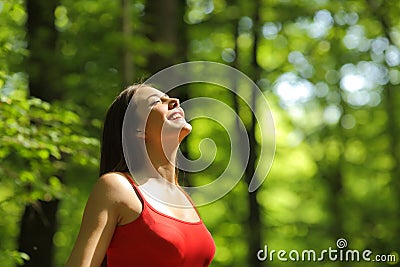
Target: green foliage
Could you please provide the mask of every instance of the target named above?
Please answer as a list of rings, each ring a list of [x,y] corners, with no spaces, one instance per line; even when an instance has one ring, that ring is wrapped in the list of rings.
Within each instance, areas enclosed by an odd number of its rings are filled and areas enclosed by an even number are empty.
[[[270,174],[258,192],[264,243],[273,249],[326,249],[334,246],[338,237],[347,238],[351,249],[370,249],[377,253],[389,253],[399,248],[399,226],[400,126],[399,91],[400,77],[399,62],[400,30],[398,1],[361,0],[343,1],[326,0],[294,1],[262,0],[260,10],[254,10],[254,1],[192,0],[178,3],[184,10],[184,18],[175,21],[180,30],[184,28],[188,46],[185,57],[189,60],[208,60],[234,64],[247,75],[255,74],[251,64],[255,33],[259,35],[256,54],[260,75],[258,83],[268,99],[274,115],[277,137],[277,152]],[[29,54],[26,41],[26,12],[23,0],[0,1],[0,149],[0,261],[3,266],[10,266],[29,257],[15,250],[20,216],[24,205],[38,200],[63,199],[58,215],[60,227],[53,240],[57,250],[55,266],[62,266],[69,253],[78,231],[84,204],[97,175],[100,126],[106,110],[114,96],[123,88],[120,52],[123,47],[133,54],[136,79],[148,76],[148,66],[158,62],[149,62],[148,56],[154,53],[169,55],[172,47],[148,40],[149,26],[144,23],[147,2],[131,1],[134,34],[129,38],[123,37],[120,28],[120,8],[118,1],[62,0],[55,11],[55,27],[58,32],[57,47],[61,77],[58,85],[64,90],[64,99],[54,103],[47,103],[27,95],[28,77],[23,63]],[[248,194],[245,184],[241,182],[227,195],[218,201],[200,209],[203,218],[214,237],[217,247],[216,256],[212,266],[247,266],[248,246],[246,238],[251,231],[246,224],[249,213],[247,204]],[[223,127],[206,119],[193,120],[193,131],[188,138],[187,151],[192,159],[198,158],[202,151],[208,157],[212,156],[209,144],[201,142],[204,138],[212,137],[217,147],[216,159],[204,172],[188,175],[191,184],[201,185],[210,182],[224,170],[230,157],[229,141]],[[190,85],[189,98],[208,96],[233,106],[230,94],[213,86]],[[240,115],[247,125],[250,121],[249,112],[241,102]],[[287,262],[268,262],[268,266],[286,266]],[[260,17],[260,25],[254,25],[256,11]],[[331,262],[328,266],[342,266],[342,262]],[[264,128],[256,135],[259,143]],[[304,267],[314,263],[294,263]],[[349,266],[365,266],[355,262]],[[215,113],[224,113],[218,110],[206,110]],[[370,266],[383,266],[376,262]]]
[[[0,255],[10,261],[28,257],[24,254],[13,252],[14,245],[11,238],[17,234],[15,227],[19,221],[18,216],[24,206],[37,200],[63,199],[71,195],[70,190],[59,180],[63,173],[73,166],[94,166],[98,165],[97,152],[99,144],[97,139],[86,136],[83,123],[79,115],[71,110],[76,108],[64,106],[60,103],[49,104],[36,98],[27,98],[25,92],[18,89],[7,94],[3,93],[5,89],[1,91],[0,108],[0,149],[0,181],[1,185],[0,202],[0,215],[3,219],[0,227],[4,228],[11,224],[11,232],[2,231],[2,239],[7,241],[1,243],[1,251],[6,251]]]
[[[10,259],[14,262],[19,265],[21,265],[25,262],[23,261],[27,261],[31,258],[25,253],[24,253],[12,250],[5,250],[7,251],[3,251],[0,255],[0,258],[4,264],[10,261]]]

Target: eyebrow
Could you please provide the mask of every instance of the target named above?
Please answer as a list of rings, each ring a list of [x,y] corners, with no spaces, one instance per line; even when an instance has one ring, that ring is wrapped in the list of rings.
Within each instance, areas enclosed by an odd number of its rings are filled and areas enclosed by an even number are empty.
[[[169,98],[170,97],[166,94],[161,95],[161,96],[158,94],[153,94],[149,96],[145,99],[147,100],[151,98],[152,97],[159,97],[160,98],[165,97]]]

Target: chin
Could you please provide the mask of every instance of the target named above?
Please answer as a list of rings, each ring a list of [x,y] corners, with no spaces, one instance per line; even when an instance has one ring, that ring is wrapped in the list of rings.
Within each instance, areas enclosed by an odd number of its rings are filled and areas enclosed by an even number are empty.
[[[192,130],[192,126],[188,123],[186,122],[184,126],[181,129],[179,135],[179,141],[182,141],[184,137],[185,138]]]

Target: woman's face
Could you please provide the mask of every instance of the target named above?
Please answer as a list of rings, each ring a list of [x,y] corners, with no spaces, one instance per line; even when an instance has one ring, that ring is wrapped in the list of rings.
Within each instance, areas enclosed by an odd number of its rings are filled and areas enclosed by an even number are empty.
[[[145,134],[146,140],[171,140],[170,138],[178,139],[179,142],[191,132],[191,126],[185,121],[184,112],[180,105],[179,99],[171,98],[164,93],[151,87],[140,87],[133,97],[139,117],[143,121],[140,124],[142,128],[141,131],[145,128]]]

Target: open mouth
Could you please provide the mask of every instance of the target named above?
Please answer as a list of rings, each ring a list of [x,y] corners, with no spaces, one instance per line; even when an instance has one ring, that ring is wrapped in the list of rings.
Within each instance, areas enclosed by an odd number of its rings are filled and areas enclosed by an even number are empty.
[[[171,114],[168,116],[168,120],[174,120],[183,119],[184,117],[184,113],[180,110],[176,110],[178,111],[175,111]]]

